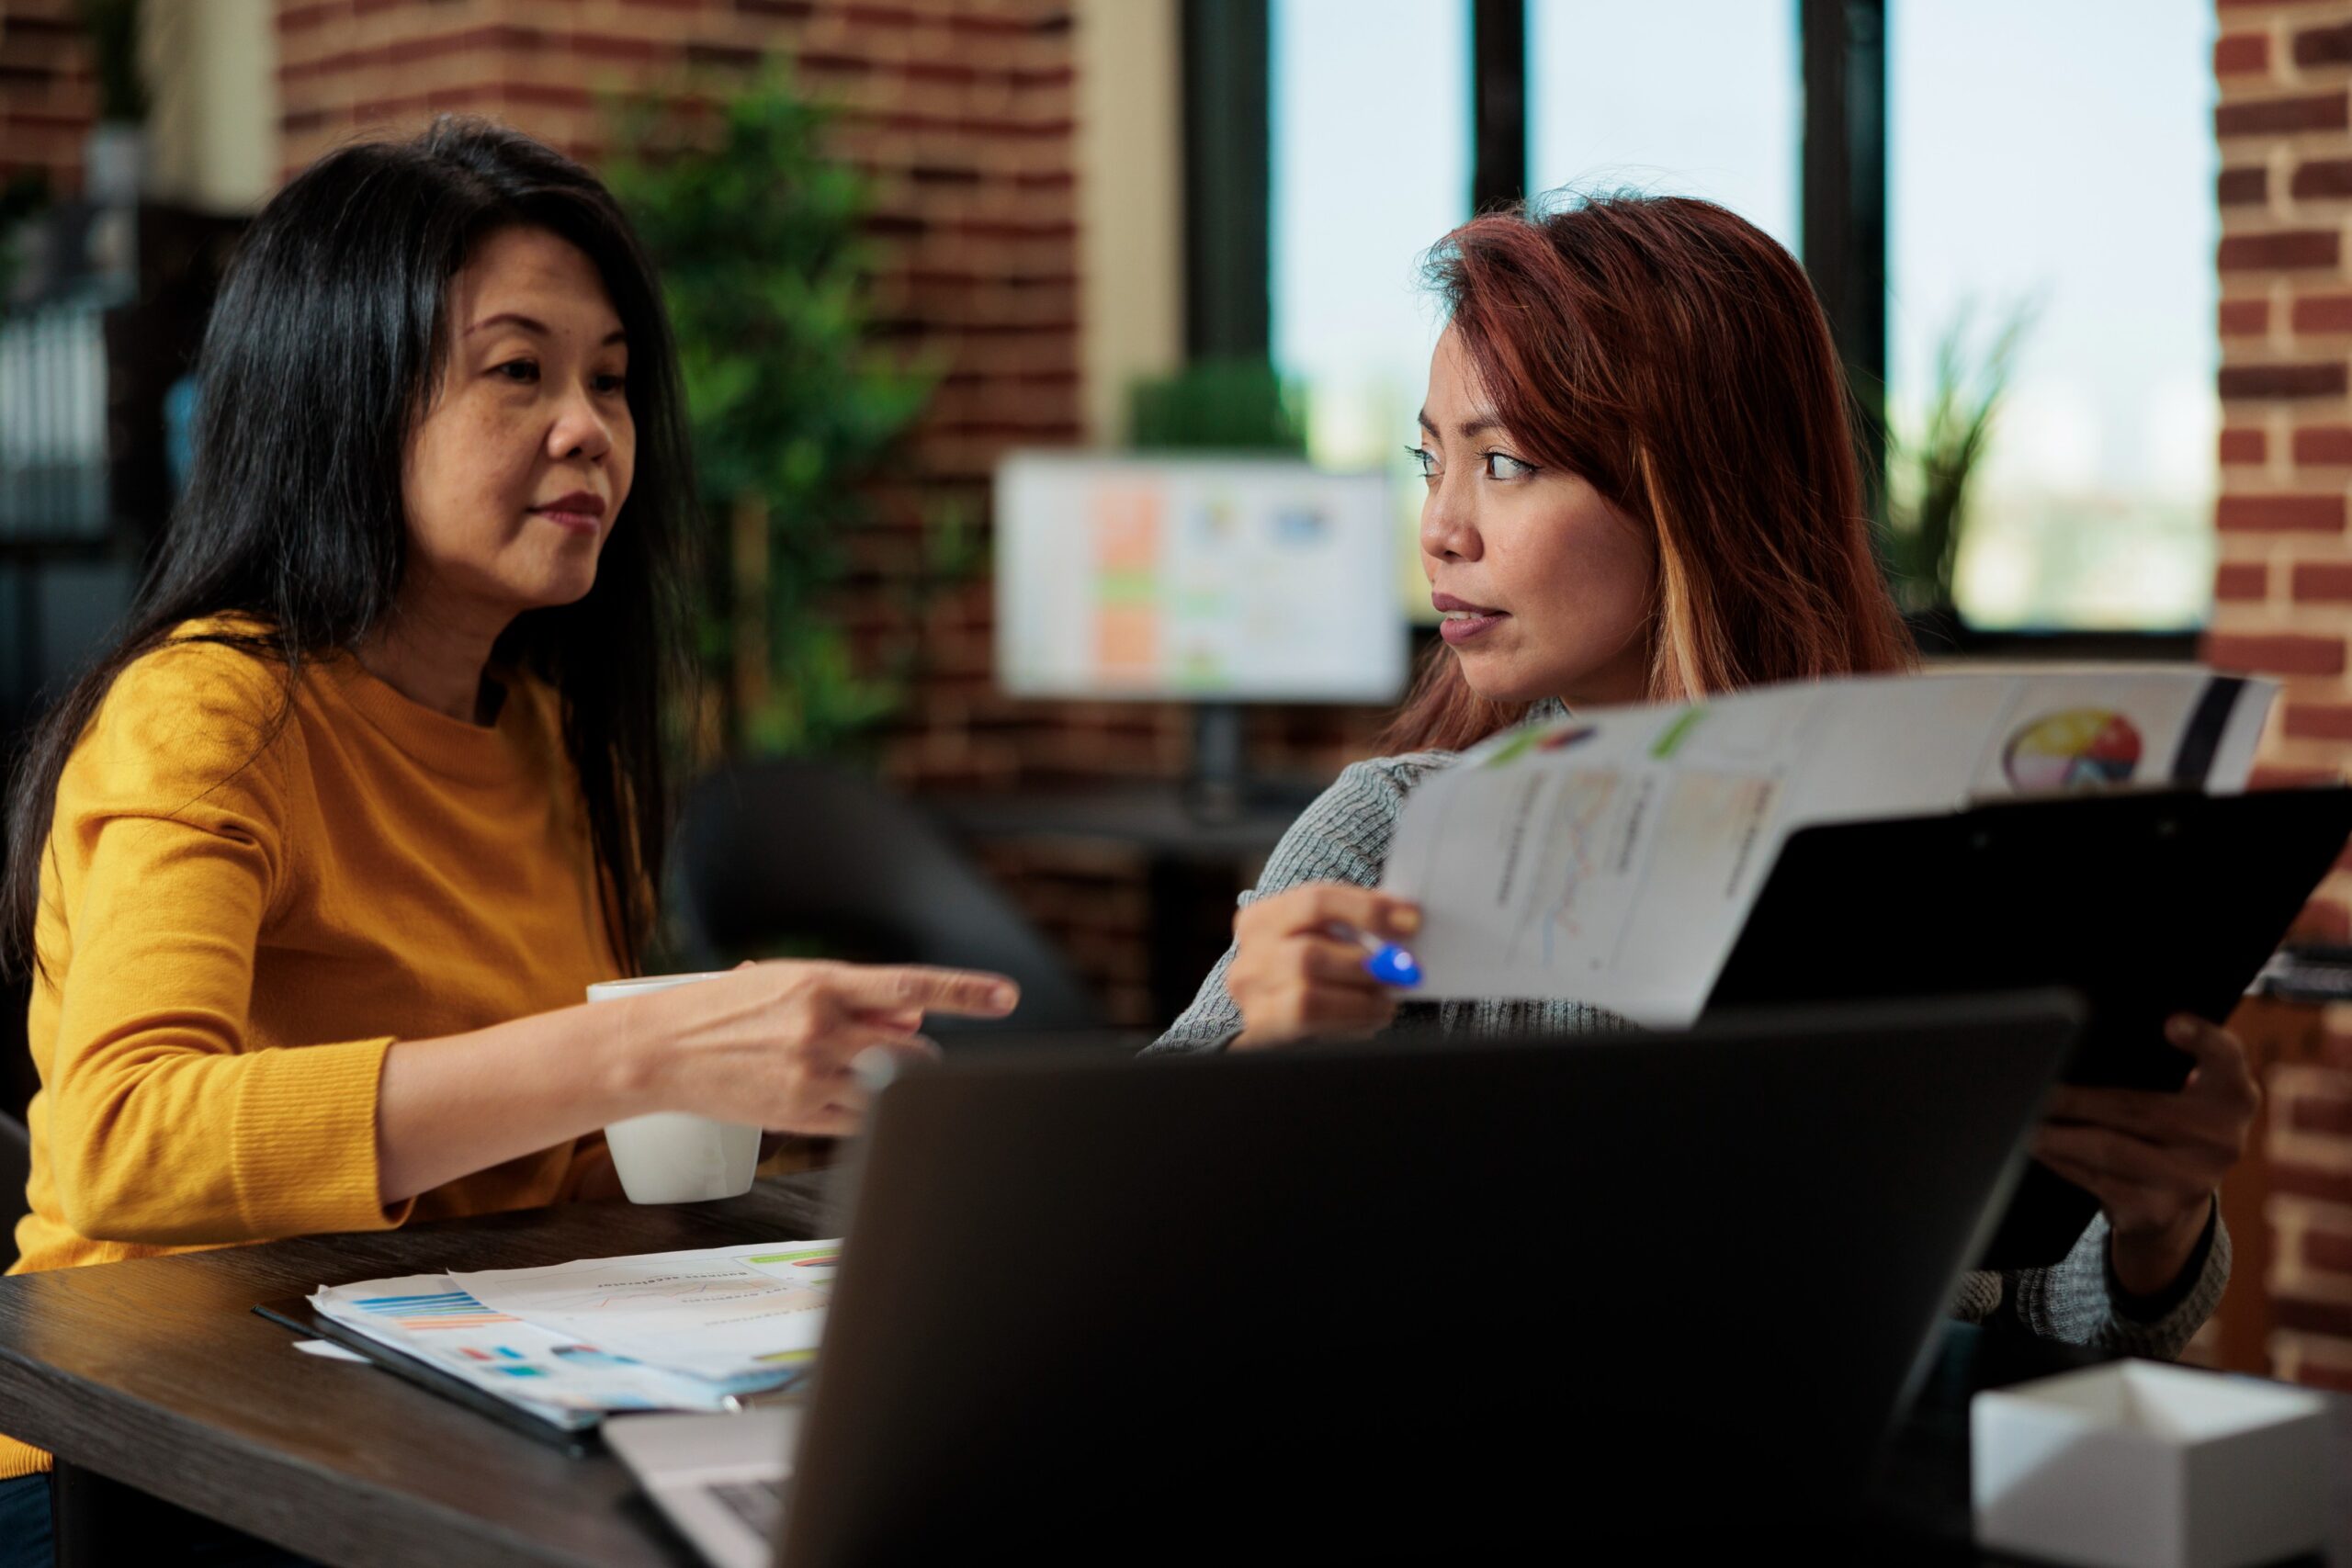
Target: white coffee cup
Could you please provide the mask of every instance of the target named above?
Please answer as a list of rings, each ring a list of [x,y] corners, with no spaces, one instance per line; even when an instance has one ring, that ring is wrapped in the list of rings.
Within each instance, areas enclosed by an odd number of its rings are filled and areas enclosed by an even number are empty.
[[[655,1112],[612,1122],[604,1129],[616,1172],[628,1200],[640,1204],[682,1202],[729,1198],[747,1192],[754,1180],[761,1131],[757,1125],[729,1122],[690,1112]],[[659,989],[718,977],[720,971],[625,979],[589,985],[586,998],[592,1003],[610,1001]]]

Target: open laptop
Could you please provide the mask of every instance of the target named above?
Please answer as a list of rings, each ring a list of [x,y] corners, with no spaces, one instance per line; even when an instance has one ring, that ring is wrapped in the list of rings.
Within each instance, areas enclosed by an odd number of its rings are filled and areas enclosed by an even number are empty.
[[[1629,1537],[1685,1540],[1710,1523],[1747,1532],[1778,1513],[1833,1510],[1857,1497],[1955,1282],[2018,1174],[2024,1137],[2079,1025],[2070,998],[2049,994],[1755,1015],[1681,1035],[1325,1047],[1186,1061],[986,1055],[914,1070],[880,1095],[856,1168],[845,1256],[806,1410],[614,1419],[606,1438],[669,1517],[721,1568],[950,1561],[999,1540],[1025,1556],[1113,1562],[1452,1558]]]

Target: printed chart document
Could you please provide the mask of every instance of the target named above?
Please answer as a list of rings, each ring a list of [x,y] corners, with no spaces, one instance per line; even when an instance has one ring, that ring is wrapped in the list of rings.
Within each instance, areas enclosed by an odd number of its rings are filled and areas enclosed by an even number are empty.
[[[453,1272],[452,1280],[488,1306],[539,1326],[573,1336],[638,1361],[719,1382],[768,1379],[809,1361],[820,1343],[840,1245],[806,1243],[791,1247],[754,1246],[636,1256],[514,1270]]]
[[[1960,809],[1974,801],[2123,786],[2242,790],[2277,684],[2196,671],[2130,669],[1856,678],[1758,688],[1701,703],[1597,710],[1495,737],[1423,783],[1408,800],[1387,862],[1384,889],[1421,904],[1426,923],[1412,945],[1425,979],[1415,998],[1531,998],[1579,999],[1652,1027],[1683,1027],[1696,1021],[1786,836],[1810,824]]]
[[[428,1365],[551,1425],[576,1431],[618,1411],[709,1411],[731,1409],[740,1396],[786,1387],[806,1371],[820,1339],[840,1249],[839,1241],[807,1241],[588,1260],[534,1269],[400,1277],[319,1290],[310,1300],[318,1315]]]

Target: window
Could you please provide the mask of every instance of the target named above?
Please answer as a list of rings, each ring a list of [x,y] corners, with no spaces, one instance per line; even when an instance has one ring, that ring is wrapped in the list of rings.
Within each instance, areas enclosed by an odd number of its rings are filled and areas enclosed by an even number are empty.
[[[1536,191],[1633,188],[1648,193],[1698,196],[1728,206],[1793,251],[1798,248],[1804,100],[1795,0],[1677,0],[1673,5],[1623,5],[1602,0],[1528,0],[1528,174]]]
[[[2025,311],[2007,393],[1979,475],[1954,573],[1954,599],[1965,620],[1982,628],[2184,629],[2209,613],[2214,547],[2209,515],[2215,482],[2215,149],[2211,139],[2212,7],[2206,0],[1977,0],[1968,6],[1899,0],[1889,6],[1889,420],[1897,438],[1916,431],[1934,389],[1938,345],[1965,320],[1964,357],[1976,360],[2003,321]]]
[[[1421,491],[1403,457],[1427,383],[1428,359],[1440,327],[1436,303],[1420,284],[1420,259],[1431,245],[1467,217],[1471,172],[1470,28],[1467,0],[1273,0],[1271,21],[1272,355],[1276,367],[1306,394],[1311,456],[1325,466],[1345,469],[1383,468],[1393,474],[1399,510],[1400,568],[1408,601],[1426,604],[1413,543]]]

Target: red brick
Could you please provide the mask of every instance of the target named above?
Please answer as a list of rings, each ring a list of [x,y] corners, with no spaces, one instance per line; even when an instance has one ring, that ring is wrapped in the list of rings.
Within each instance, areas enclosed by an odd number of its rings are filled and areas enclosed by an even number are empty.
[[[2302,1249],[2304,1261],[2314,1269],[2341,1272],[2352,1272],[2352,1235],[2315,1230],[2305,1234]]]
[[[2352,466],[2352,426],[2339,425],[2299,427],[2294,433],[2291,450],[2294,463],[2305,466]]]
[[[2352,1094],[2335,1095],[2305,1093],[2295,1096],[2289,1103],[2289,1126],[2297,1131],[2352,1135]],[[2352,1247],[2352,1235],[2339,1238]]]
[[[447,54],[482,50],[498,51],[535,51],[545,46],[547,36],[533,28],[505,26],[486,26],[460,31],[393,41],[380,52],[388,63],[408,64]]]
[[[2229,671],[2298,675],[2341,675],[2346,669],[2346,650],[2342,637],[2289,634],[2248,634],[2215,632],[2205,637],[2204,660],[2212,666]]]
[[[2257,465],[2267,461],[2267,436],[2261,429],[2226,428],[2220,433],[2218,447],[2219,461],[2226,466]]]
[[[2320,200],[2352,196],[2352,159],[2308,160],[2298,166],[2290,181],[2290,193],[2299,200]]]
[[[581,85],[515,82],[509,81],[497,90],[509,104],[529,104],[561,107],[590,108],[596,105],[596,96],[591,89]]]
[[[2291,304],[2290,323],[2295,332],[2308,333],[2352,333],[2352,293],[2301,296]]]
[[[2224,495],[2218,502],[2215,526],[2224,532],[2265,532],[2341,533],[2346,522],[2346,498],[2342,495]]]
[[[2346,363],[2338,362],[2223,367],[2217,377],[2219,394],[2224,399],[2288,399],[2340,396],[2346,392],[2347,381]]]
[[[2318,1064],[2348,1074],[2352,1074],[2352,1031],[2332,1026],[2324,1026],[2320,1032]],[[2339,856],[2339,868],[2346,856],[2352,856],[2352,844],[2347,844],[2345,855]]]
[[[2346,94],[2341,91],[2221,105],[2215,110],[2216,134],[2224,137],[2293,133],[2297,131],[2343,130],[2349,124]]]
[[[2271,1305],[2271,1324],[2277,1328],[2352,1337],[2352,1301],[2335,1302],[2289,1295],[2274,1297]]]
[[[2273,1192],[2330,1202],[2352,1204],[2352,1170],[2336,1170],[2284,1161],[2273,1161],[2270,1170],[2270,1186]]]
[[[842,15],[847,21],[862,26],[890,29],[907,28],[919,25],[924,18],[915,10],[908,6],[854,3],[842,6]]]
[[[686,59],[690,66],[731,69],[746,69],[756,67],[764,57],[762,50],[752,46],[701,41],[689,41],[685,46]]]
[[[2269,69],[2269,37],[2264,33],[2224,35],[2215,42],[2213,65],[2216,75],[2227,75],[2263,73]]]
[[[2306,1357],[2301,1359],[2297,1368],[2295,1381],[2302,1386],[2336,1393],[2352,1393],[2352,1366],[2340,1365]]]
[[[2266,233],[2233,235],[2222,239],[2218,249],[2218,265],[2222,271],[2334,268],[2339,265],[2340,234],[2335,230],[2290,230]]]
[[[794,56],[794,65],[799,71],[840,74],[865,74],[873,70],[873,62],[859,55],[831,51],[804,51]]]
[[[982,12],[959,12],[952,14],[946,18],[950,30],[1003,34],[1022,33],[1035,38],[1067,33],[1072,28],[1074,19],[1070,10],[1065,9],[1034,17],[991,16]]]
[[[2289,738],[2341,741],[2352,739],[2352,704],[2291,703],[2286,707],[2283,727],[2284,732]]]
[[[2352,942],[2352,911],[2335,900],[2314,898],[2306,905],[2290,934],[2301,941]],[[2250,772],[2247,787],[2251,790],[2296,789],[2343,782],[2341,771],[2336,769],[2257,764]],[[2342,930],[2344,937],[2333,934]]]
[[[2352,22],[2335,26],[2302,30],[2295,33],[2292,49],[2293,58],[2299,67],[2352,63]]]
[[[2223,562],[2217,568],[2215,592],[2216,600],[2235,603],[2260,602],[2267,597],[2268,574],[2267,566],[2259,562]]]
[[[2267,169],[2260,166],[2222,170],[2216,180],[2217,204],[2223,206],[2260,205],[2267,200]]]
[[[2293,569],[2290,590],[2291,597],[2298,602],[2315,603],[2352,603],[2352,562],[2299,562]]]
[[[644,38],[583,32],[572,34],[571,44],[573,51],[582,57],[600,60],[622,60],[648,62],[657,59],[665,52],[665,47]]]
[[[2225,299],[2218,306],[2217,325],[2222,336],[2245,336],[2260,335],[2267,332],[2268,304],[2264,299]]]

